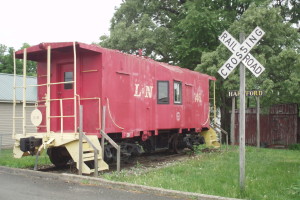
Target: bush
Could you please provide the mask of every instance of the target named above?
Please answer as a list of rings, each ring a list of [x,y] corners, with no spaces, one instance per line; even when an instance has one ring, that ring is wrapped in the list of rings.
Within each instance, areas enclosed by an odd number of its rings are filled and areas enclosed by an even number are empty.
[[[288,146],[288,149],[292,150],[296,150],[300,151],[300,144],[292,144]]]

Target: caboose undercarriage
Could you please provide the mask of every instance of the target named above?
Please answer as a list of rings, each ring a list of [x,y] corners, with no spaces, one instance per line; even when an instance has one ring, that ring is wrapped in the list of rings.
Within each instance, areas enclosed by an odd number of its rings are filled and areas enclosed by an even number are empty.
[[[116,138],[117,133],[115,135],[114,140],[120,147],[120,156],[121,162],[130,163],[135,160],[135,158],[143,153],[152,153],[157,151],[166,150],[175,153],[180,153],[183,149],[187,148],[194,151],[194,147],[205,143],[209,146],[219,146],[216,133],[212,130],[204,131],[200,134],[195,132],[179,133],[175,130],[163,130],[156,136],[150,136],[143,141],[141,137],[137,137],[129,139]],[[45,133],[27,133],[26,136],[19,134],[17,134],[15,138],[14,155],[15,158],[19,158],[30,155],[39,155],[45,148],[46,150],[51,162],[58,167],[64,166],[71,160],[77,164],[76,167],[79,168],[79,133],[65,133],[62,135],[58,133],[53,133],[49,134]],[[106,163],[111,164],[117,162],[117,151],[115,147],[110,144],[105,144],[104,149],[104,159],[102,156],[102,149],[100,145],[98,137],[90,134],[88,141],[97,147],[98,153],[98,171],[109,169]],[[95,172],[94,165],[94,150],[88,142],[84,140],[83,143],[83,150],[82,157],[83,155],[82,172],[88,174]]]
[[[180,153],[184,148],[188,148],[193,150],[195,145],[199,145],[205,143],[204,137],[199,134],[200,133],[192,132],[179,134],[178,130],[161,130],[158,135],[152,135],[145,138],[141,137],[137,137],[129,139],[125,139],[125,140],[121,138],[121,133],[116,133],[114,139],[121,148],[121,155],[122,161],[126,162],[130,162],[137,156],[144,152],[147,153],[151,153],[162,150],[168,150],[175,153]],[[105,145],[104,154],[104,159],[107,163],[111,163],[116,161],[117,157],[116,150],[112,145],[108,144],[109,145]]]

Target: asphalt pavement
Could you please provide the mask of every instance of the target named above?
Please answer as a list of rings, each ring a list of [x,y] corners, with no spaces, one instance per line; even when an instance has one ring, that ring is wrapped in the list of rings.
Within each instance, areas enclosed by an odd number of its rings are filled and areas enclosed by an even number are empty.
[[[25,199],[36,200],[173,200],[177,200],[181,198],[173,198],[165,196],[152,194],[148,194],[143,192],[133,191],[126,191],[126,190],[110,188],[102,186],[94,185],[87,185],[76,183],[69,182],[58,179],[46,178],[37,177],[23,174],[10,174],[0,170],[0,200],[21,200]]]

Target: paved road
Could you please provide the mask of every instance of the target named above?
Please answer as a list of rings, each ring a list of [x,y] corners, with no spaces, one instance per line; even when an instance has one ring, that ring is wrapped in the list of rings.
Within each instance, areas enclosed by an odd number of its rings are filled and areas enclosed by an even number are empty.
[[[122,190],[112,189],[101,186],[94,186],[82,185],[74,183],[70,183],[58,180],[34,177],[30,177],[25,175],[16,175],[7,173],[0,170],[0,200],[19,200],[23,199],[38,200],[174,200],[179,198],[172,198],[164,196],[157,196],[152,194],[148,194],[139,192],[134,192]]]

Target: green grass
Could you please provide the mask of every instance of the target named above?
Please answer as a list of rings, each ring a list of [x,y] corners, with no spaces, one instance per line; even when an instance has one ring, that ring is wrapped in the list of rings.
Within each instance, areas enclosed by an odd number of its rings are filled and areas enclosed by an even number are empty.
[[[127,182],[138,184],[177,190],[229,197],[241,198],[257,200],[263,199],[278,200],[300,200],[300,151],[268,149],[259,149],[252,147],[246,147],[246,188],[244,192],[240,192],[239,187],[239,160],[238,147],[234,147],[225,152],[218,152],[201,154],[192,158],[185,162],[179,162],[174,165],[163,168],[144,171],[140,168],[136,168],[128,172],[124,170],[119,173],[103,174],[104,178],[111,180]]]
[[[4,166],[18,168],[33,168],[35,163],[36,156],[28,156],[18,159],[17,159],[13,157],[13,153],[11,149],[2,149],[0,152],[0,166]],[[39,165],[51,164],[51,163],[46,153],[47,152],[43,152],[39,158],[38,162],[38,166]]]

